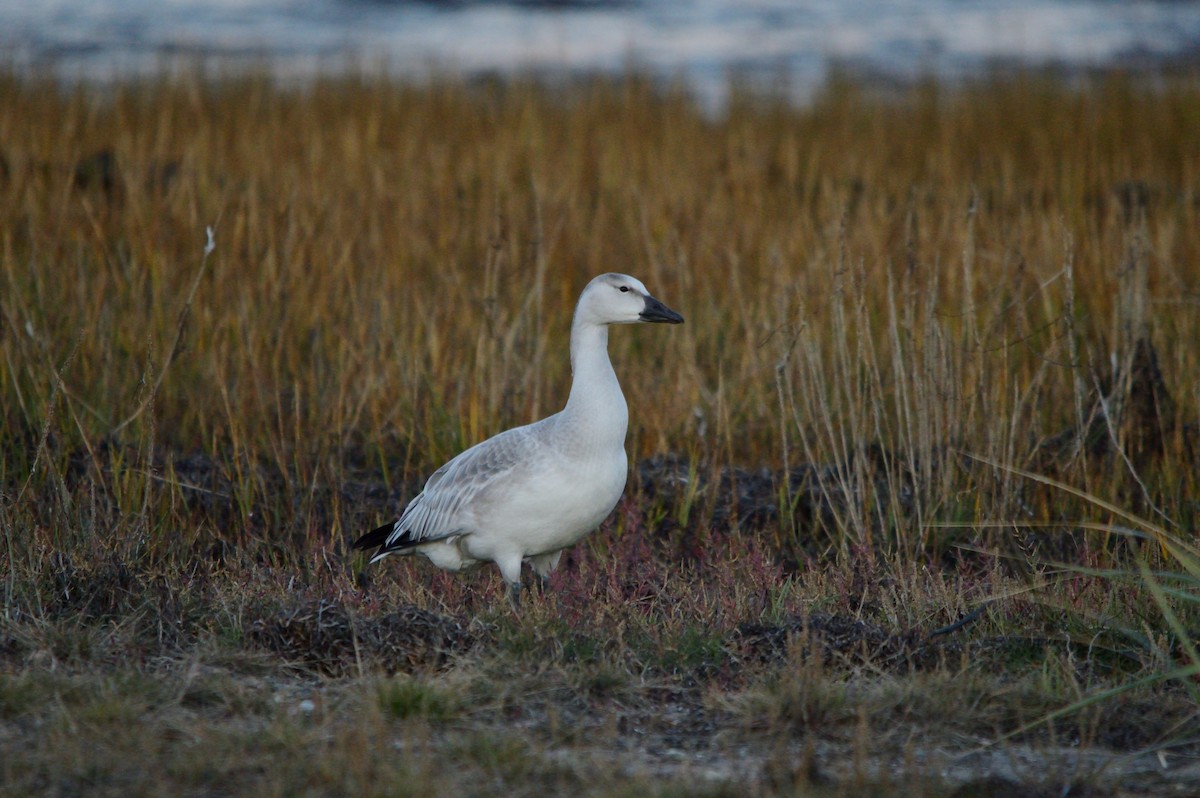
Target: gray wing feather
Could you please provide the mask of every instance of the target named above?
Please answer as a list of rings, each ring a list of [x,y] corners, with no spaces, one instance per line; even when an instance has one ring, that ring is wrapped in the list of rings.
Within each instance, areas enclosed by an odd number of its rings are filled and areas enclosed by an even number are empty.
[[[473,499],[486,489],[525,470],[542,445],[538,435],[540,423],[505,431],[463,452],[438,469],[427,481],[421,493],[408,504],[385,543],[384,548],[434,541],[462,534],[465,510],[469,509]]]

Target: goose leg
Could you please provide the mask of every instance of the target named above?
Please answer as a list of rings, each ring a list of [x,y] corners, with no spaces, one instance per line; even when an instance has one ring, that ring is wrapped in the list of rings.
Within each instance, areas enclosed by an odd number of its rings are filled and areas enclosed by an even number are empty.
[[[556,568],[561,555],[561,550],[530,558],[532,568],[537,577],[537,586],[539,595],[545,595],[549,588],[550,575]]]
[[[520,552],[512,555],[497,557],[495,561],[501,572],[502,577],[508,586],[509,601],[515,613],[520,614],[521,573],[522,557]]]

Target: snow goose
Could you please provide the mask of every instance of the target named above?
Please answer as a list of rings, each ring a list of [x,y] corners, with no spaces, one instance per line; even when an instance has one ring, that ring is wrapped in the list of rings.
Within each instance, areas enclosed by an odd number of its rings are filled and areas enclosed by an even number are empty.
[[[641,281],[624,274],[610,273],[597,276],[585,287],[576,306],[570,340],[572,383],[565,409],[535,423],[510,429],[465,450],[437,470],[397,519],[362,536],[352,544],[357,549],[376,548],[371,564],[391,554],[422,554],[436,566],[455,572],[493,561],[507,584],[514,608],[519,607],[522,562],[528,560],[543,584],[557,565],[561,553],[597,527],[620,500],[627,478],[625,443],[629,410],[607,352],[608,325],[639,322],[682,323],[684,318],[650,295]]]

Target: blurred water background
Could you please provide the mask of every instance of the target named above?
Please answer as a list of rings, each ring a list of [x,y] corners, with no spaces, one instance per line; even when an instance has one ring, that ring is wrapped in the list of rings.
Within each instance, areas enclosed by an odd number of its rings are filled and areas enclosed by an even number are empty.
[[[159,71],[178,64],[219,63],[224,68],[265,65],[282,76],[305,76],[349,68],[386,70],[413,78],[448,73],[469,76],[528,73],[550,78],[638,69],[664,80],[680,80],[706,102],[719,103],[733,75],[743,82],[781,85],[800,100],[824,83],[831,68],[878,80],[904,83],[927,75],[952,80],[998,69],[1050,67],[1074,74],[1100,68],[1156,69],[1193,60],[1200,51],[1200,2],[1189,0],[851,0],[629,0],[610,2],[587,0],[131,0],[0,0],[0,59],[20,70],[53,68],[69,79],[105,80]]]

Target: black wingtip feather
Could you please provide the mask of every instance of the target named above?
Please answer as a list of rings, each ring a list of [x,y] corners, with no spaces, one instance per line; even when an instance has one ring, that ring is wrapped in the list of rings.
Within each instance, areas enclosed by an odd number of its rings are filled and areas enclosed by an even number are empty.
[[[395,526],[395,521],[385,524],[363,535],[352,543],[352,548],[362,550],[380,547],[384,545],[388,537],[392,532]]]

